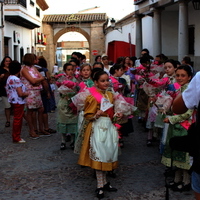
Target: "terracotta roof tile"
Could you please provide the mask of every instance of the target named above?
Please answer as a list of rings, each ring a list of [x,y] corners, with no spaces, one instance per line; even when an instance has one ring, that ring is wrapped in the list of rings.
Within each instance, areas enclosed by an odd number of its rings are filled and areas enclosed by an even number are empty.
[[[107,20],[107,16],[106,13],[86,13],[84,14],[62,14],[48,15],[44,15],[43,20],[41,21],[46,22],[72,22],[79,21],[83,22],[92,21],[105,21]]]

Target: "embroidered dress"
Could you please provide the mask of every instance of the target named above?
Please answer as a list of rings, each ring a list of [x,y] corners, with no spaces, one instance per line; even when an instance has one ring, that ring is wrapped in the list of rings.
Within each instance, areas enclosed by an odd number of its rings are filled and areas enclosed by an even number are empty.
[[[180,115],[176,115],[170,116],[168,117],[170,122],[167,134],[165,147],[164,150],[162,158],[161,163],[169,167],[171,166],[171,155],[173,159],[173,166],[175,166],[181,169],[184,169],[189,170],[191,166],[190,165],[189,154],[185,152],[177,151],[173,151],[173,154],[171,154],[171,149],[169,146],[169,139],[175,136],[182,136],[187,135],[187,130],[192,122],[191,119],[192,113],[193,115],[193,111],[194,110],[190,109],[185,113]],[[187,88],[188,84],[185,85],[181,87],[181,92],[182,92]]]
[[[43,107],[43,103],[42,103],[40,91],[42,90],[42,86],[41,84],[38,86],[33,86],[26,78],[22,76],[21,79],[22,83],[24,84],[27,89],[28,94],[29,94],[27,98],[26,99],[27,103],[26,104],[29,109],[36,109],[42,107]],[[39,78],[39,76],[35,67],[31,66],[22,66],[22,70],[25,67],[28,71],[30,75],[34,78]]]
[[[84,115],[87,125],[84,126],[82,133],[83,140],[78,163],[83,166],[88,166],[94,169],[99,170],[106,171],[110,171],[118,167],[118,163],[117,159],[118,151],[118,134],[117,130],[111,122],[114,112],[113,107],[104,112],[100,118],[95,121],[93,117],[100,108],[100,102],[96,100],[96,99],[93,95],[89,95],[86,99],[84,111]],[[98,91],[104,98],[109,99],[110,103],[114,103],[113,94],[107,91],[105,94],[103,92],[98,90]]]
[[[62,84],[58,89],[59,92],[60,90],[60,98],[57,105],[58,110],[57,121],[57,131],[60,133],[69,133],[77,135],[77,125],[78,119],[77,112],[74,111],[70,105],[71,105],[71,97],[69,97],[69,95],[71,96],[75,95],[77,91],[71,92],[67,94],[64,94],[65,87]],[[66,77],[59,77],[63,80],[61,81],[68,80],[69,78],[65,76]],[[75,82],[77,81],[75,77],[71,78],[70,81]],[[62,89],[63,87],[63,91]]]
[[[78,113],[78,134],[75,143],[76,143],[75,145],[74,152],[79,154],[80,153],[80,149],[82,144],[82,135],[81,128],[86,125],[84,124],[86,123],[84,119],[84,110],[83,112],[85,100],[88,95],[90,95],[88,88],[92,87],[94,84],[94,82],[89,78],[87,79],[83,79],[82,82],[79,83],[79,87],[80,89],[78,94],[73,97],[72,96],[72,101],[75,106],[76,106]]]

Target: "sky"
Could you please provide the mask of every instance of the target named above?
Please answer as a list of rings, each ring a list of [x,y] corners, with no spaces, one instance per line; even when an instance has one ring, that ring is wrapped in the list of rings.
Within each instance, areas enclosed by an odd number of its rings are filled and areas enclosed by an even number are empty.
[[[46,0],[46,2],[49,6],[49,10],[48,8],[44,13],[45,14],[68,14],[77,13],[85,9],[96,7],[100,7],[100,8],[92,10],[83,13],[92,13],[96,12],[105,13],[111,18],[120,19],[125,16],[134,11],[134,9],[133,0],[69,0]]]
[[[45,0],[49,7],[45,12],[44,10],[44,14],[74,14],[79,12],[82,13],[106,13],[109,18],[114,18],[116,21],[120,19],[134,11],[134,6],[133,4],[134,0],[69,0]],[[86,41],[86,39],[81,34],[73,32],[73,33],[69,32],[60,37],[58,41],[73,41],[74,39],[75,34],[77,34],[76,40],[82,41]],[[90,8],[98,7],[95,9],[90,9]],[[88,9],[90,10],[85,11],[83,10]]]

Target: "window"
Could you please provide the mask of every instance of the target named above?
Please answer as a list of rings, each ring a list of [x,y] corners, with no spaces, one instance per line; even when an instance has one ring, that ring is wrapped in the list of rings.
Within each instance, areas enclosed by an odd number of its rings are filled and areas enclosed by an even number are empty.
[[[36,16],[40,17],[40,9],[38,8],[36,8]]]
[[[31,0],[30,1],[30,5],[34,6],[34,2]]]
[[[192,24],[190,27],[189,25],[188,31],[189,45],[188,44],[189,50],[188,48],[188,53],[194,55],[194,51],[195,37],[195,28]]]

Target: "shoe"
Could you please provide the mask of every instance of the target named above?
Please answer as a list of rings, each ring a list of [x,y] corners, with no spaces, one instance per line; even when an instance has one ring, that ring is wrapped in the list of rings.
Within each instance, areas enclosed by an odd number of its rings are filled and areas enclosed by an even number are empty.
[[[39,135],[35,133],[36,134],[30,134],[30,138],[33,139],[39,139],[41,137]]]
[[[50,128],[48,129],[43,130],[51,134],[52,133],[56,133],[57,131],[53,129]]]
[[[103,188],[98,188],[95,190],[97,198],[100,199],[104,198],[104,195]]]
[[[43,132],[39,132],[39,136],[42,137],[46,137],[44,136],[48,137],[52,135],[51,134],[45,131]]]
[[[5,125],[5,127],[10,127],[10,122],[7,121]]]
[[[23,139],[18,140],[20,141],[14,141],[14,143],[25,143],[27,142]]]
[[[112,187],[110,184],[110,182],[106,182],[108,183],[104,185],[103,190],[105,190],[111,192],[116,192],[117,190],[117,189]]]
[[[65,143],[61,143],[60,150],[65,150],[66,148],[66,144]]]
[[[146,142],[147,147],[153,146],[152,145],[152,140],[147,140],[147,144]]]
[[[171,187],[172,190],[176,192],[176,191],[181,192],[182,192],[183,187],[183,183],[181,182],[177,182],[179,183],[174,183]]]

